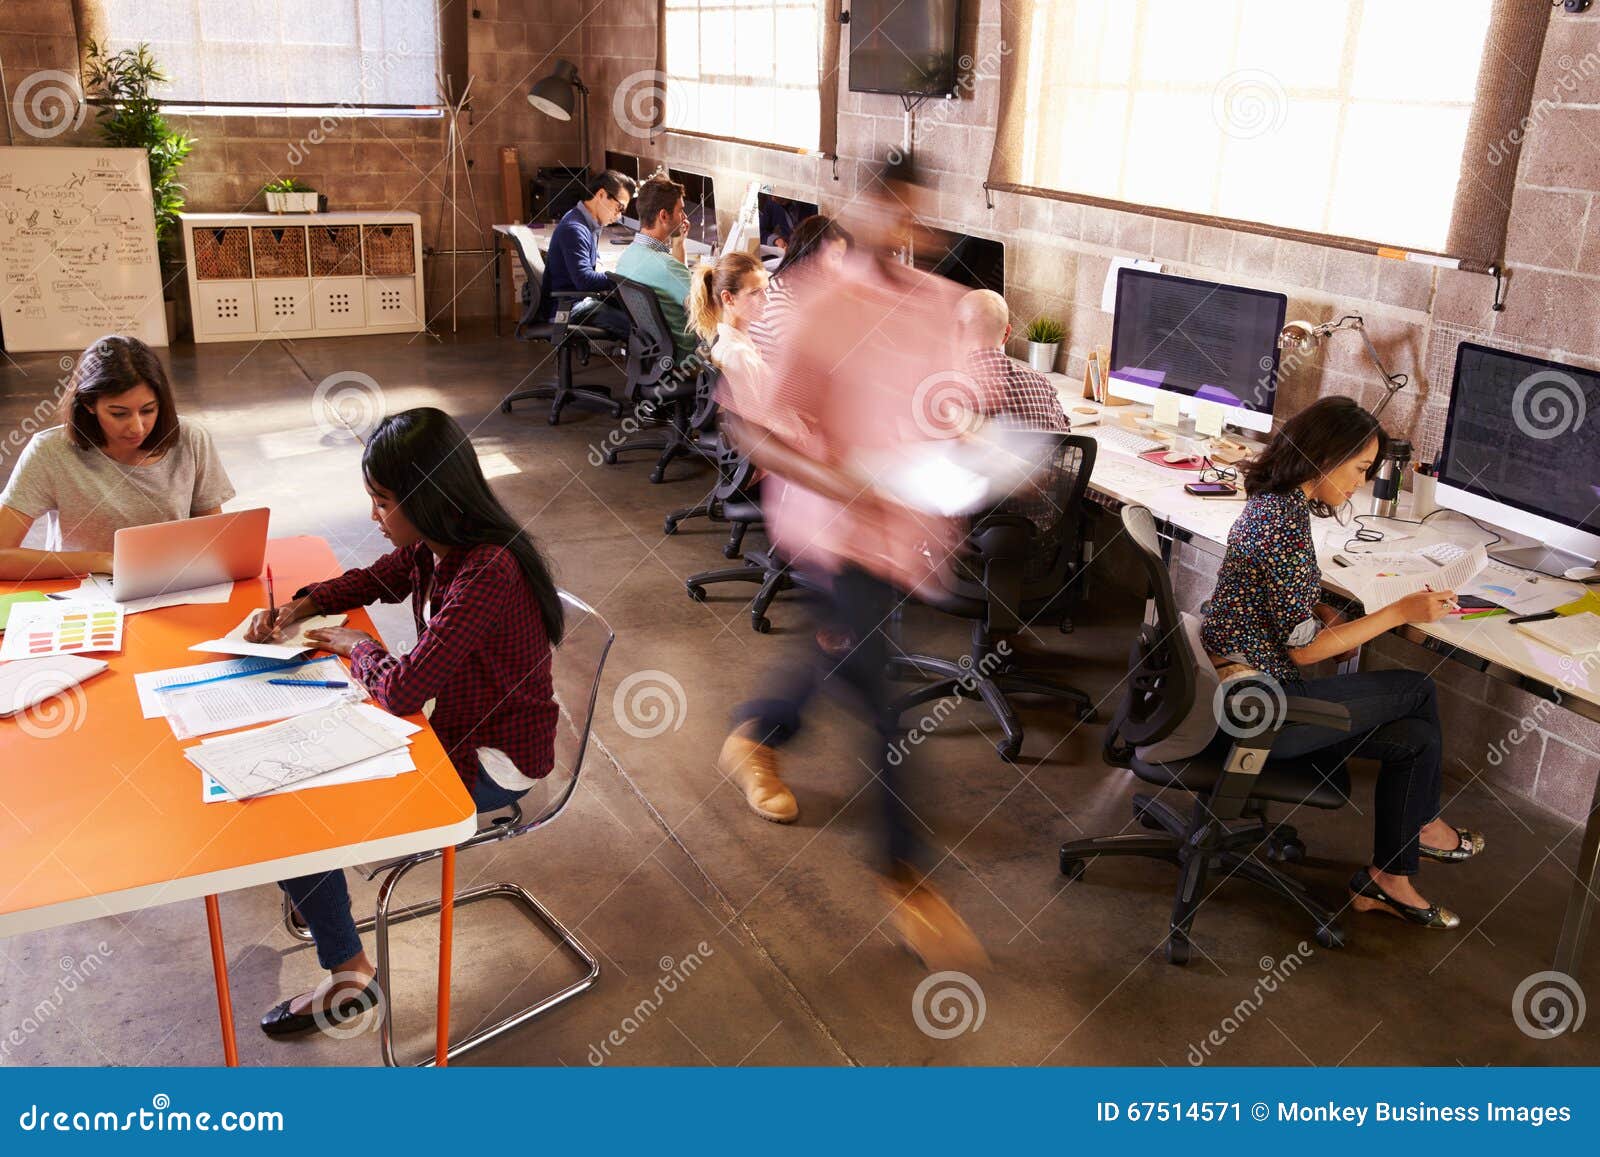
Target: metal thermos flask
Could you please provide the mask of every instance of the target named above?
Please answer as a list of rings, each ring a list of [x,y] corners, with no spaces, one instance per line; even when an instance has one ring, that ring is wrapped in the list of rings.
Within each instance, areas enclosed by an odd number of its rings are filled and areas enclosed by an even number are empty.
[[[1402,482],[1411,460],[1412,448],[1410,442],[1400,439],[1389,440],[1386,453],[1380,461],[1372,481],[1373,495],[1371,515],[1381,517],[1393,517],[1397,512]]]

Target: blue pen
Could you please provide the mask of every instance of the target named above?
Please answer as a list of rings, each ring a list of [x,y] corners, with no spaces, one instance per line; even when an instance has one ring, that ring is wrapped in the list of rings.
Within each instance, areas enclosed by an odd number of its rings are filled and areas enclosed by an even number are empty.
[[[299,686],[317,688],[345,688],[349,686],[348,682],[323,680],[279,679],[268,679],[267,684],[278,686]]]

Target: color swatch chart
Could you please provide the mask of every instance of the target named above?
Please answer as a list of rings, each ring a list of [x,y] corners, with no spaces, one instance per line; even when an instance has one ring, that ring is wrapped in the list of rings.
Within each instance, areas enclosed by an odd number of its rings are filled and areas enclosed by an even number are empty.
[[[0,661],[60,654],[119,651],[122,646],[124,611],[120,606],[91,602],[47,602],[20,604],[13,608],[0,649]]]

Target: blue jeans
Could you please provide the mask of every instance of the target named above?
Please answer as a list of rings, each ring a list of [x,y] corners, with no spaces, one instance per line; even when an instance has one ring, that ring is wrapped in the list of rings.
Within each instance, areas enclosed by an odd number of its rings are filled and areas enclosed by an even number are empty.
[[[311,933],[316,946],[319,964],[330,971],[362,952],[362,943],[350,906],[350,899],[344,871],[340,869],[280,881],[279,886],[286,893]],[[521,798],[527,791],[514,792],[497,786],[481,769],[471,795],[479,813],[496,811]]]
[[[1419,830],[1440,815],[1442,785],[1442,742],[1435,684],[1429,675],[1407,670],[1386,670],[1285,683],[1286,693],[1339,703],[1349,709],[1353,729],[1348,733],[1310,725],[1290,724],[1283,729],[1272,748],[1272,758],[1299,758],[1316,752],[1340,763],[1352,757],[1377,759],[1381,766],[1374,797],[1374,867],[1394,875],[1414,875],[1419,868]]]

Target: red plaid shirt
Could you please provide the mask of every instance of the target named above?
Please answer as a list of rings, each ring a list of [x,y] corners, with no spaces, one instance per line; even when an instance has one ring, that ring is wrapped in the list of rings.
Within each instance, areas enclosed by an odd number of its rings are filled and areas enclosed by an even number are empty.
[[[986,416],[1007,415],[1027,428],[1066,432],[1069,428],[1069,422],[1054,388],[1045,376],[1012,360],[999,348],[973,350],[967,357],[967,367],[986,395],[982,403]]]
[[[491,747],[505,753],[526,777],[541,778],[552,770],[558,710],[553,695],[550,646],[536,600],[511,552],[491,544],[453,551],[437,561],[429,547],[420,543],[382,555],[371,567],[350,570],[338,578],[306,587],[305,592],[322,612],[337,613],[377,602],[396,603],[410,595],[418,637],[415,646],[403,655],[392,655],[378,642],[363,642],[351,652],[351,670],[384,708],[400,716],[415,714],[430,699],[437,700],[430,723],[464,783],[471,789],[479,775],[478,749]],[[432,612],[424,621],[424,604],[431,597]]]

